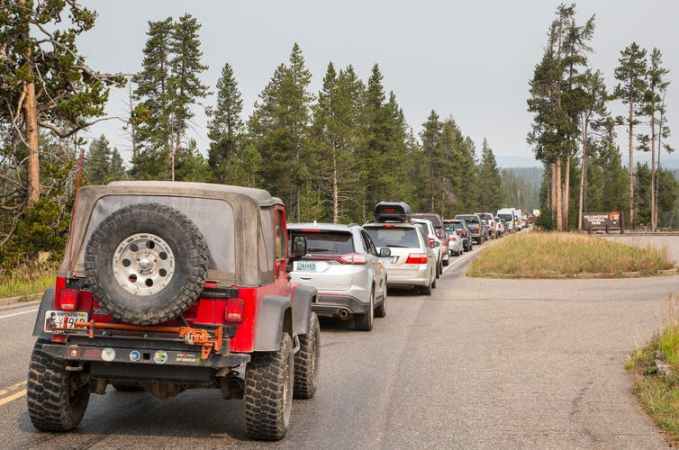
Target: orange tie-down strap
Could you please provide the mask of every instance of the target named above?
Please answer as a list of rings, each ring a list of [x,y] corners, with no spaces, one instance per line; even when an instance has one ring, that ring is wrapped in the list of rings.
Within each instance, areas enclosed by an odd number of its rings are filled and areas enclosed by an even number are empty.
[[[87,330],[89,338],[94,338],[94,330],[99,329],[116,330],[136,332],[150,332],[175,334],[184,340],[185,344],[201,346],[201,358],[204,360],[210,356],[211,352],[220,353],[222,349],[223,337],[223,326],[217,326],[214,332],[214,337],[211,336],[208,330],[200,328],[163,326],[140,326],[116,323],[110,323],[90,321],[88,322],[78,322],[75,327],[77,329],[83,329]]]

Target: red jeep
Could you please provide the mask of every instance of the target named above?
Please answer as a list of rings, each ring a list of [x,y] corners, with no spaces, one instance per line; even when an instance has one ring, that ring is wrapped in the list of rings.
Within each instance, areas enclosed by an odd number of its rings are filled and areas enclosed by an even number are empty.
[[[138,182],[115,182],[105,186],[82,187],[76,200],[70,235],[54,289],[45,291],[33,332],[37,339],[32,355],[28,379],[28,410],[34,427],[44,431],[68,431],[78,426],[85,412],[91,393],[104,394],[109,384],[119,390],[145,390],[164,400],[190,388],[220,388],[225,399],[244,398],[246,433],[254,439],[275,440],[283,438],[289,426],[293,398],[312,399],[318,385],[320,324],[310,307],[317,297],[314,288],[291,285],[288,275],[286,215],[283,203],[264,190],[202,183]],[[301,255],[306,252],[303,240],[292,246]]]

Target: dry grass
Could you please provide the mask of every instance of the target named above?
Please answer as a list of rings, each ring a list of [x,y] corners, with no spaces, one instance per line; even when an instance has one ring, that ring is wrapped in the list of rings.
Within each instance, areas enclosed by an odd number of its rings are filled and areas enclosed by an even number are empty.
[[[666,325],[662,332],[653,338],[650,343],[632,353],[627,364],[627,369],[634,373],[635,378],[633,391],[638,398],[643,408],[662,430],[666,432],[669,439],[674,444],[679,443],[679,296],[670,296],[667,302],[667,308]],[[670,370],[664,372],[658,369],[658,364],[667,364]]]
[[[32,264],[17,268],[8,273],[0,273],[0,298],[20,296],[25,296],[39,293],[54,284],[56,268],[53,264]]]
[[[653,275],[662,270],[674,268],[665,248],[660,249],[652,247],[641,248],[590,236],[570,233],[553,233],[531,232],[510,236],[483,250],[477,259],[473,262],[467,275],[475,277],[534,278],[556,278],[586,276],[601,277],[624,277],[633,272],[643,275]]]

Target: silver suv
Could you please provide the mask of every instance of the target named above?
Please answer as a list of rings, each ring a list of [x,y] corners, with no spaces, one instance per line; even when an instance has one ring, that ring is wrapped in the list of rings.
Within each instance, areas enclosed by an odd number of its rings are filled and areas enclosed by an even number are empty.
[[[432,289],[436,287],[437,270],[437,260],[434,251],[428,244],[418,226],[411,223],[372,223],[363,225],[377,247],[382,250],[390,249],[390,256],[385,258],[389,286],[408,287],[420,288],[425,295],[431,295]]]
[[[376,247],[364,229],[357,225],[346,225],[310,223],[308,224],[288,224],[289,241],[292,246],[296,239],[304,238],[306,242],[306,255],[292,262],[291,279],[300,284],[316,287],[318,294],[318,301],[312,305],[312,309],[320,316],[335,317],[345,320],[353,317],[356,328],[369,332],[373,327],[374,318],[386,316],[387,284],[387,272]],[[382,251],[382,256],[390,256],[391,252],[387,249]]]

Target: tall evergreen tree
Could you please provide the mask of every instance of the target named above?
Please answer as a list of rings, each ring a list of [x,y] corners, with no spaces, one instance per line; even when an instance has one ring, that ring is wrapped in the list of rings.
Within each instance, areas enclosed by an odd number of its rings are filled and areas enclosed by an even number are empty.
[[[482,154],[479,171],[479,199],[478,210],[494,212],[501,207],[502,202],[501,181],[501,177],[494,154],[485,138],[482,147]]]
[[[426,206],[429,211],[436,211],[436,203],[438,191],[438,186],[440,181],[439,176],[440,165],[442,164],[442,147],[441,143],[442,137],[442,125],[436,112],[432,110],[427,120],[423,125],[423,129],[420,136],[422,141],[423,159],[425,165],[424,170],[423,185],[420,191],[421,196],[427,199]]]
[[[614,91],[614,95],[621,100],[628,108],[627,116],[624,120],[628,134],[628,168],[629,172],[628,183],[628,196],[629,206],[628,211],[629,225],[634,227],[636,222],[636,215],[634,207],[635,192],[634,155],[634,148],[635,129],[639,122],[637,116],[641,113],[640,107],[647,89],[646,77],[647,69],[646,50],[640,48],[636,42],[632,42],[629,46],[622,50],[619,60],[619,64],[615,70],[615,77],[619,82]]]
[[[108,180],[110,175],[112,151],[108,140],[103,134],[97,139],[95,139],[91,142],[87,156],[86,175],[88,182],[92,184],[105,184]]]
[[[647,76],[647,88],[644,94],[641,109],[641,114],[649,118],[650,134],[642,134],[638,137],[641,145],[640,146],[642,150],[651,152],[650,193],[650,204],[651,230],[656,231],[658,216],[656,209],[656,162],[657,158],[656,145],[658,141],[658,123],[663,111],[663,96],[669,85],[669,81],[665,80],[670,71],[663,66],[662,59],[662,54],[659,49],[654,48],[651,53]]]
[[[166,179],[170,177],[171,117],[170,102],[172,97],[170,83],[170,61],[171,57],[170,40],[173,29],[173,19],[169,17],[163,20],[148,23],[147,39],[143,53],[142,69],[132,78],[135,85],[132,98],[137,103],[133,110],[131,122],[135,130],[135,143],[137,151],[132,163],[131,175],[136,178],[147,179]]]
[[[230,65],[226,63],[223,68],[217,84],[217,103],[215,107],[206,109],[209,118],[208,127],[208,136],[210,140],[209,157],[209,165],[214,179],[220,183],[242,182],[234,178],[234,169],[233,165],[238,163],[241,158],[240,154],[243,142],[243,123],[241,117],[243,102],[233,71]]]

